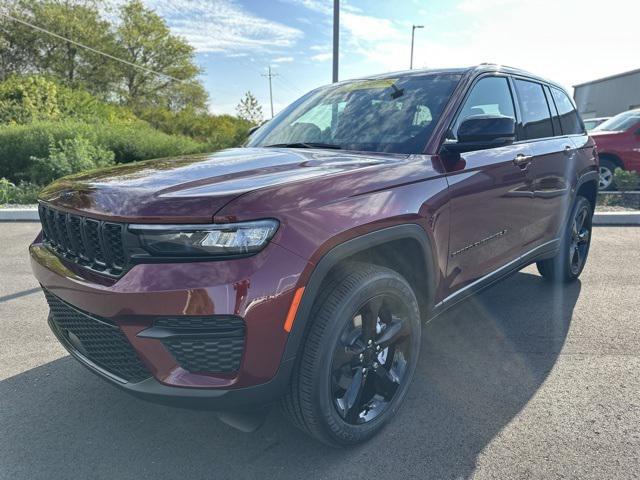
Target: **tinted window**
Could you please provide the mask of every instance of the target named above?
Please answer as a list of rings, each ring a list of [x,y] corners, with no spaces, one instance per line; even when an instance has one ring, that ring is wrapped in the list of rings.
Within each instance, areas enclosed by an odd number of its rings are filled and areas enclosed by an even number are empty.
[[[553,126],[555,136],[562,135],[562,128],[561,130],[559,115],[549,87],[545,85],[544,90],[547,102],[551,111]]]
[[[452,136],[457,139],[457,132],[460,125],[466,118],[476,115],[501,115],[510,117],[515,119],[514,107],[512,98],[507,79],[503,77],[488,77],[480,79],[473,87],[463,106],[452,130]]]
[[[301,143],[322,143],[349,150],[400,153],[422,153],[441,114],[460,78],[459,74],[429,74],[419,76],[358,80],[330,86],[313,91],[290,106],[254,134],[247,145],[251,147],[260,147]]]
[[[520,105],[522,115],[523,131],[524,139],[533,139],[549,137],[553,136],[552,122],[548,105],[543,90],[542,85],[538,83],[516,79],[515,83]]]
[[[565,93],[553,87],[552,92],[553,96],[559,115],[563,133],[567,135],[574,134],[579,134],[583,133],[583,126],[579,116],[571,101]]]

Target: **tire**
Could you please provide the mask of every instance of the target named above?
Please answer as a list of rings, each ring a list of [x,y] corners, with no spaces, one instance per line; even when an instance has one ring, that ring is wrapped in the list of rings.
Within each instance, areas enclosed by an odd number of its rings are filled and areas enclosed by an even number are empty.
[[[407,281],[395,271],[379,266],[353,262],[338,267],[325,283],[311,313],[311,323],[296,365],[288,391],[281,403],[285,415],[300,429],[324,443],[335,447],[362,443],[377,434],[397,411],[405,397],[415,371],[420,348],[421,326],[418,304],[413,291]],[[387,344],[384,339],[398,338],[397,344]]]
[[[570,214],[561,241],[559,253],[553,258],[540,261],[536,264],[539,272],[546,280],[559,283],[566,283],[574,281],[579,277],[586,263],[590,246],[592,229],[592,218],[593,212],[590,202],[584,197],[578,195]]]
[[[620,168],[615,162],[607,158],[600,158],[599,177],[599,191],[608,191],[615,190],[614,173],[616,168]]]

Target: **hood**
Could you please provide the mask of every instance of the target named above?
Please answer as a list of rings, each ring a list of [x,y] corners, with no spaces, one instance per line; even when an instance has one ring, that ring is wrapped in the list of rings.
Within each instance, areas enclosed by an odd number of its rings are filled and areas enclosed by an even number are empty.
[[[99,170],[60,179],[43,190],[40,199],[57,207],[94,217],[118,221],[200,223],[211,222],[215,213],[235,198],[248,192],[296,182],[306,182],[359,169],[399,162],[407,156],[378,154],[360,154],[322,150],[263,148],[238,148],[210,154],[147,161]]]

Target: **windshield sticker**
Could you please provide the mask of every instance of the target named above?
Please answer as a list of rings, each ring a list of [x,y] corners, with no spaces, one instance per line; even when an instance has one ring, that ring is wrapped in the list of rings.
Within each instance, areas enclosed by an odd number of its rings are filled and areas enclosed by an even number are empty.
[[[338,92],[349,92],[361,90],[380,89],[384,89],[389,88],[394,86],[398,79],[380,79],[376,80],[371,80],[349,83],[337,89]]]

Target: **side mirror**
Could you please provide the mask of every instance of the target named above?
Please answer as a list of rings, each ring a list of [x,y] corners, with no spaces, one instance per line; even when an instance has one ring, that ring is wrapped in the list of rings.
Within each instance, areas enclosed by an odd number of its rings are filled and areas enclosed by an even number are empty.
[[[510,117],[499,115],[474,115],[467,118],[460,124],[457,134],[458,138],[457,141],[447,142],[442,146],[448,151],[456,153],[493,148],[508,145],[514,142],[515,138],[515,120]]]
[[[256,131],[259,129],[261,125],[258,125],[251,127],[248,132],[249,137],[250,136]]]

